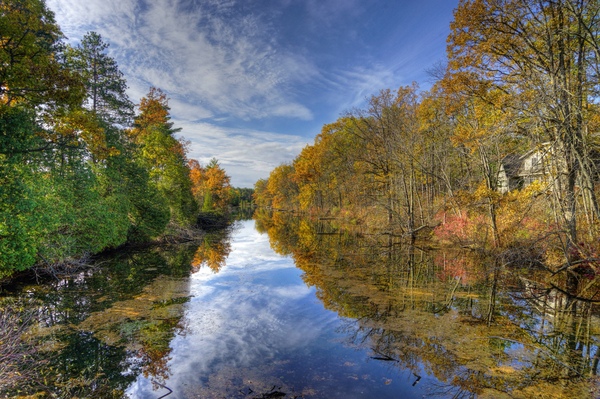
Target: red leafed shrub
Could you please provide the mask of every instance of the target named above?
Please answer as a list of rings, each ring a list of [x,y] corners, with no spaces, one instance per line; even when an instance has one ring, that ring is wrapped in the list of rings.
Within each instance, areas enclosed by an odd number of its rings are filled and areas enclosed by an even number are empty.
[[[580,242],[579,244],[571,247],[569,251],[571,259],[576,262],[577,265],[575,269],[579,274],[589,279],[593,279],[597,276],[600,265],[600,257],[598,249],[593,245]]]
[[[440,219],[445,221],[434,229],[434,235],[439,241],[454,244],[470,244],[477,243],[481,244],[486,242],[488,237],[488,228],[484,216],[478,215],[469,217],[465,212],[461,215],[453,215],[441,214]]]

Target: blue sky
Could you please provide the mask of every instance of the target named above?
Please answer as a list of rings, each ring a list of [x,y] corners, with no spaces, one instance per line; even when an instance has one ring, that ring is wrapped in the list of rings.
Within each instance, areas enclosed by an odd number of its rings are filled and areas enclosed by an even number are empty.
[[[446,40],[453,11],[459,0],[386,1],[378,0],[47,0],[48,6],[55,12],[57,21],[71,43],[77,44],[87,31],[97,31],[109,45],[109,54],[116,59],[128,82],[130,97],[136,102],[147,93],[150,86],[159,87],[169,95],[173,120],[183,136],[192,143],[188,156],[205,164],[214,156],[232,178],[232,186],[251,187],[258,178],[266,178],[271,170],[282,162],[291,161],[320,131],[323,124],[335,121],[343,111],[363,105],[365,98],[387,88],[396,89],[417,80],[423,90],[429,87],[425,70],[445,57]]]

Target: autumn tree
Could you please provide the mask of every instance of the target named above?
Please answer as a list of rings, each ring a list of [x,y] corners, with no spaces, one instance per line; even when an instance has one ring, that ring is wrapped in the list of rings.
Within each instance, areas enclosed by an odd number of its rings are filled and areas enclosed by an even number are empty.
[[[462,0],[455,12],[448,41],[449,71],[465,87],[469,86],[485,100],[486,93],[495,92],[492,88],[519,96],[524,107],[518,109],[522,114],[523,126],[533,137],[552,142],[564,166],[564,172],[558,178],[565,183],[559,206],[571,242],[576,242],[578,205],[576,187],[578,180],[582,190],[584,203],[597,221],[599,216],[598,202],[593,188],[594,166],[592,161],[588,125],[598,82],[599,4],[592,0],[533,1],[529,0]]]
[[[189,161],[189,167],[191,171],[190,177],[192,182],[192,191],[199,205],[202,204],[202,211],[210,211],[216,209],[222,209],[226,208],[229,202],[230,194],[230,178],[220,166],[217,159],[213,158],[206,167],[202,167],[196,160]]]
[[[324,153],[327,149],[325,145],[316,138],[315,145],[307,145],[294,161],[294,173],[291,178],[299,187],[298,199],[301,207],[305,209],[312,207],[322,210],[326,201],[325,197],[328,192],[328,177],[325,173],[326,164],[326,160],[323,159]]]
[[[294,160],[294,172],[292,176],[293,181],[298,184],[298,201],[301,208],[305,210],[314,209],[325,212],[333,208],[356,207],[364,205],[365,194],[364,165],[360,163],[359,145],[351,131],[354,122],[349,118],[341,117],[336,122],[324,125],[320,134],[316,137],[313,145],[307,145]]]
[[[472,169],[468,156],[469,150],[458,143],[452,141],[456,124],[454,100],[446,94],[439,84],[435,84],[430,91],[422,93],[418,111],[420,130],[423,142],[423,153],[420,164],[422,175],[423,194],[429,212],[428,217],[431,221],[442,208],[445,215],[446,209],[450,209],[459,216],[462,212],[457,200],[458,191],[470,187],[472,176]]]
[[[268,191],[268,180],[264,179],[259,179],[254,185],[254,192],[252,195],[254,201],[257,206],[262,207],[266,207],[271,206],[271,202]]]
[[[498,245],[499,231],[497,216],[498,205],[501,195],[498,190],[500,167],[503,158],[517,150],[515,139],[518,135],[514,126],[515,119],[510,107],[502,103],[506,96],[502,92],[486,93],[487,102],[475,96],[463,97],[463,105],[454,112],[455,123],[451,140],[456,147],[466,148],[465,154],[473,164],[477,165],[477,176],[473,198],[473,202],[485,201],[491,229],[493,244]]]
[[[192,192],[197,201],[201,198],[203,198],[202,188],[205,183],[205,168],[201,166],[199,162],[195,159],[191,159],[188,163],[188,167],[190,170],[190,179],[192,183]]]
[[[404,225],[405,232],[412,235],[416,225],[418,215],[423,223],[423,211],[421,197],[419,191],[419,183],[422,179],[420,165],[423,154],[423,145],[418,114],[418,106],[419,102],[416,83],[411,86],[401,87],[395,94],[390,90],[382,90],[378,96],[373,95],[364,109],[357,109],[347,115],[353,122],[351,132],[357,139],[360,150],[357,153],[360,160],[365,166],[365,172],[370,176],[370,192],[373,200],[386,210],[388,224]]]
[[[47,110],[65,107],[79,102],[83,93],[83,86],[78,74],[65,67],[63,35],[55,21],[53,12],[48,9],[44,1],[38,0],[22,0],[20,1],[3,1],[0,5],[1,14],[0,19],[0,103],[7,105],[24,104],[35,105],[43,105]]]
[[[297,205],[298,191],[298,186],[293,180],[294,166],[290,164],[281,164],[272,171],[267,182],[267,189],[271,204],[275,208],[281,208],[294,207]]]
[[[137,155],[150,174],[150,178],[169,203],[172,221],[185,225],[193,222],[197,206],[192,194],[192,183],[186,155],[186,142],[173,136],[182,129],[174,128],[170,121],[168,101],[166,94],[159,89],[151,87],[147,96],[141,99],[139,107],[140,113],[135,117],[134,128],[128,132],[130,139],[138,148]]]

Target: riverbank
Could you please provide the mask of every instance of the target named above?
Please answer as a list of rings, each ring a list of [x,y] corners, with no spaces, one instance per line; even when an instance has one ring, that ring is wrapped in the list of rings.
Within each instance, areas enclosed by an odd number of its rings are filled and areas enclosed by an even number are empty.
[[[250,220],[256,208],[249,206],[237,207],[229,207],[225,209],[199,213],[193,226],[185,227],[175,224],[167,226],[164,233],[152,240],[130,240],[118,246],[107,248],[95,254],[85,253],[79,256],[69,257],[56,262],[47,262],[43,261],[25,270],[17,271],[0,279],[0,287],[7,286],[16,280],[23,279],[33,279],[37,280],[52,279],[60,279],[83,272],[89,271],[93,269],[98,260],[126,251],[137,250],[160,246],[178,245],[192,242],[201,241],[206,237],[206,233],[221,229],[226,229],[235,220]]]
[[[352,396],[356,392],[379,397],[465,396],[537,398],[541,393],[550,398],[590,397],[598,365],[595,359],[600,350],[600,310],[595,303],[578,300],[547,285],[544,270],[514,270],[465,250],[426,250],[405,244],[397,237],[354,234],[331,225],[330,221],[315,222],[280,212],[261,216],[258,212],[254,221],[237,222],[228,229],[208,232],[200,242],[144,248],[123,252],[104,259],[106,267],[58,282],[21,285],[1,294],[19,301],[38,315],[36,335],[49,349],[38,354],[48,361],[46,368],[58,371],[48,383],[49,392],[86,397],[151,399],[173,390],[172,398],[211,397],[269,394],[323,398]]]
[[[116,247],[107,248],[97,253],[93,254],[84,253],[79,256],[70,257],[53,262],[49,262],[44,259],[40,262],[27,269],[15,272],[8,276],[4,276],[0,281],[0,288],[4,286],[8,286],[15,281],[21,279],[34,279],[37,281],[42,281],[48,279],[60,280],[84,272],[90,271],[99,266],[98,263],[102,258],[113,256],[119,253],[147,248],[163,246],[175,245],[202,240],[207,232],[197,225],[192,227],[170,226],[165,233],[154,239],[141,241],[134,240],[126,242]]]
[[[520,230],[513,231],[513,239],[504,241],[504,245],[494,245],[486,229],[485,220],[463,216],[446,216],[446,220],[433,227],[428,226],[421,228],[414,237],[408,237],[400,231],[395,231],[384,225],[373,226],[372,219],[360,219],[355,222],[354,215],[346,217],[329,212],[324,215],[290,212],[272,212],[266,209],[257,211],[256,218],[261,223],[285,224],[287,219],[296,217],[326,229],[317,234],[359,237],[375,245],[391,248],[417,248],[421,250],[442,251],[468,251],[472,259],[519,273],[523,271],[540,272],[540,282],[543,286],[561,291],[579,300],[595,302],[600,291],[600,257],[595,245],[585,241],[567,247],[567,234],[563,232],[539,230],[521,225]]]

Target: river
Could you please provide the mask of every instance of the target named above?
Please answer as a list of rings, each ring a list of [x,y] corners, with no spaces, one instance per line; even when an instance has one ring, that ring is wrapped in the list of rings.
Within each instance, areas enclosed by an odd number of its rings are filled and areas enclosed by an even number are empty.
[[[30,334],[44,343],[45,368],[52,370],[50,388],[61,396],[153,398],[245,398],[408,398],[597,397],[596,370],[598,366],[600,322],[595,304],[573,301],[562,294],[542,288],[538,274],[503,270],[458,251],[435,251],[408,247],[387,237],[360,237],[339,231],[335,226],[312,223],[282,215],[265,214],[256,220],[237,221],[230,229],[209,233],[203,242],[115,254],[108,257],[99,269],[71,278],[40,285],[24,281],[1,294],[35,310],[39,324]]]

